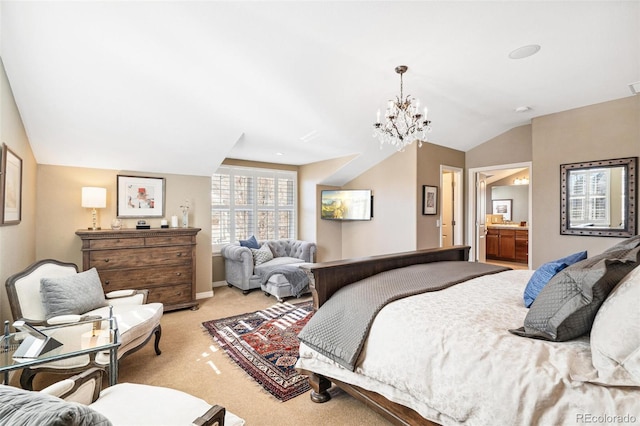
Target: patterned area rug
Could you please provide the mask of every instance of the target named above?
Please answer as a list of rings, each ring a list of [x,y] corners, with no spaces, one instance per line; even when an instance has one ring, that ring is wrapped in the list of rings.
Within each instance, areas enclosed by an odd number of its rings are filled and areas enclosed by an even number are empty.
[[[311,301],[297,304],[283,302],[261,311],[237,316],[204,322],[203,325],[219,345],[234,361],[271,394],[283,402],[299,395],[310,389],[307,377],[296,372],[294,366],[299,356],[299,342],[297,336],[312,315],[313,309]]]

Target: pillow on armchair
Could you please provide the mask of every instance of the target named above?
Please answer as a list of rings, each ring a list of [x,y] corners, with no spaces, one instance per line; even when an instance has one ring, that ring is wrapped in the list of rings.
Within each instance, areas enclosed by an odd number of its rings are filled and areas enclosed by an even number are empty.
[[[261,248],[257,249],[251,249],[254,261],[254,266],[258,266],[273,259],[274,258],[273,254],[271,250],[267,244],[263,244]]]
[[[42,278],[40,282],[40,289],[47,319],[57,316],[73,314],[80,315],[92,310],[102,307],[107,306],[107,303],[99,276],[96,268],[92,268],[84,272],[65,276],[50,278]]]

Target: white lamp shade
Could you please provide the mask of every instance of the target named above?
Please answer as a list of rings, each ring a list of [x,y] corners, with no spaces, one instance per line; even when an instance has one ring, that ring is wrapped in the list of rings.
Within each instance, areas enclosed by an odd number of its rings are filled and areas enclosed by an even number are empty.
[[[82,187],[82,207],[89,208],[106,208],[106,188],[92,187]]]

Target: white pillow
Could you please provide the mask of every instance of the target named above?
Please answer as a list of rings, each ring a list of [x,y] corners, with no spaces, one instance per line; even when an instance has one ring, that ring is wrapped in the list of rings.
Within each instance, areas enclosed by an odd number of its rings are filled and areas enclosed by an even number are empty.
[[[591,340],[592,362],[598,373],[598,378],[590,381],[606,385],[621,386],[640,386],[640,267],[636,267],[616,286],[601,306],[595,318],[591,332]]]
[[[267,244],[263,244],[260,249],[251,249],[254,261],[254,266],[258,266],[273,259],[274,258],[273,254],[271,250]]]

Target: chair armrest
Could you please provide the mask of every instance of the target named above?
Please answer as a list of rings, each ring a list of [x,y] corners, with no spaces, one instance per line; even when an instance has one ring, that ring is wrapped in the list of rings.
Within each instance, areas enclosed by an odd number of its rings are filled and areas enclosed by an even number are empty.
[[[144,289],[140,289],[136,290],[132,289],[130,290],[118,290],[110,292],[105,294],[106,299],[112,304],[146,304],[148,295],[148,290]]]
[[[240,262],[249,261],[253,264],[253,257],[250,249],[246,247],[238,245],[230,244],[222,247],[221,251],[221,255],[226,259]]]
[[[103,370],[96,368],[91,368],[81,373],[73,376],[69,378],[55,383],[43,389],[40,392],[59,397],[67,401],[80,403],[85,405],[89,405],[97,400],[101,392],[103,377]]]
[[[217,424],[219,426],[224,426],[224,419],[226,411],[224,407],[218,405],[214,405],[203,415],[195,419],[192,424],[196,426],[212,426]]]
[[[50,318],[46,321],[46,324],[51,326],[54,325],[66,324],[71,323],[75,323],[86,320],[91,319],[90,316],[84,316],[73,314],[69,314],[67,315],[61,315]]]

